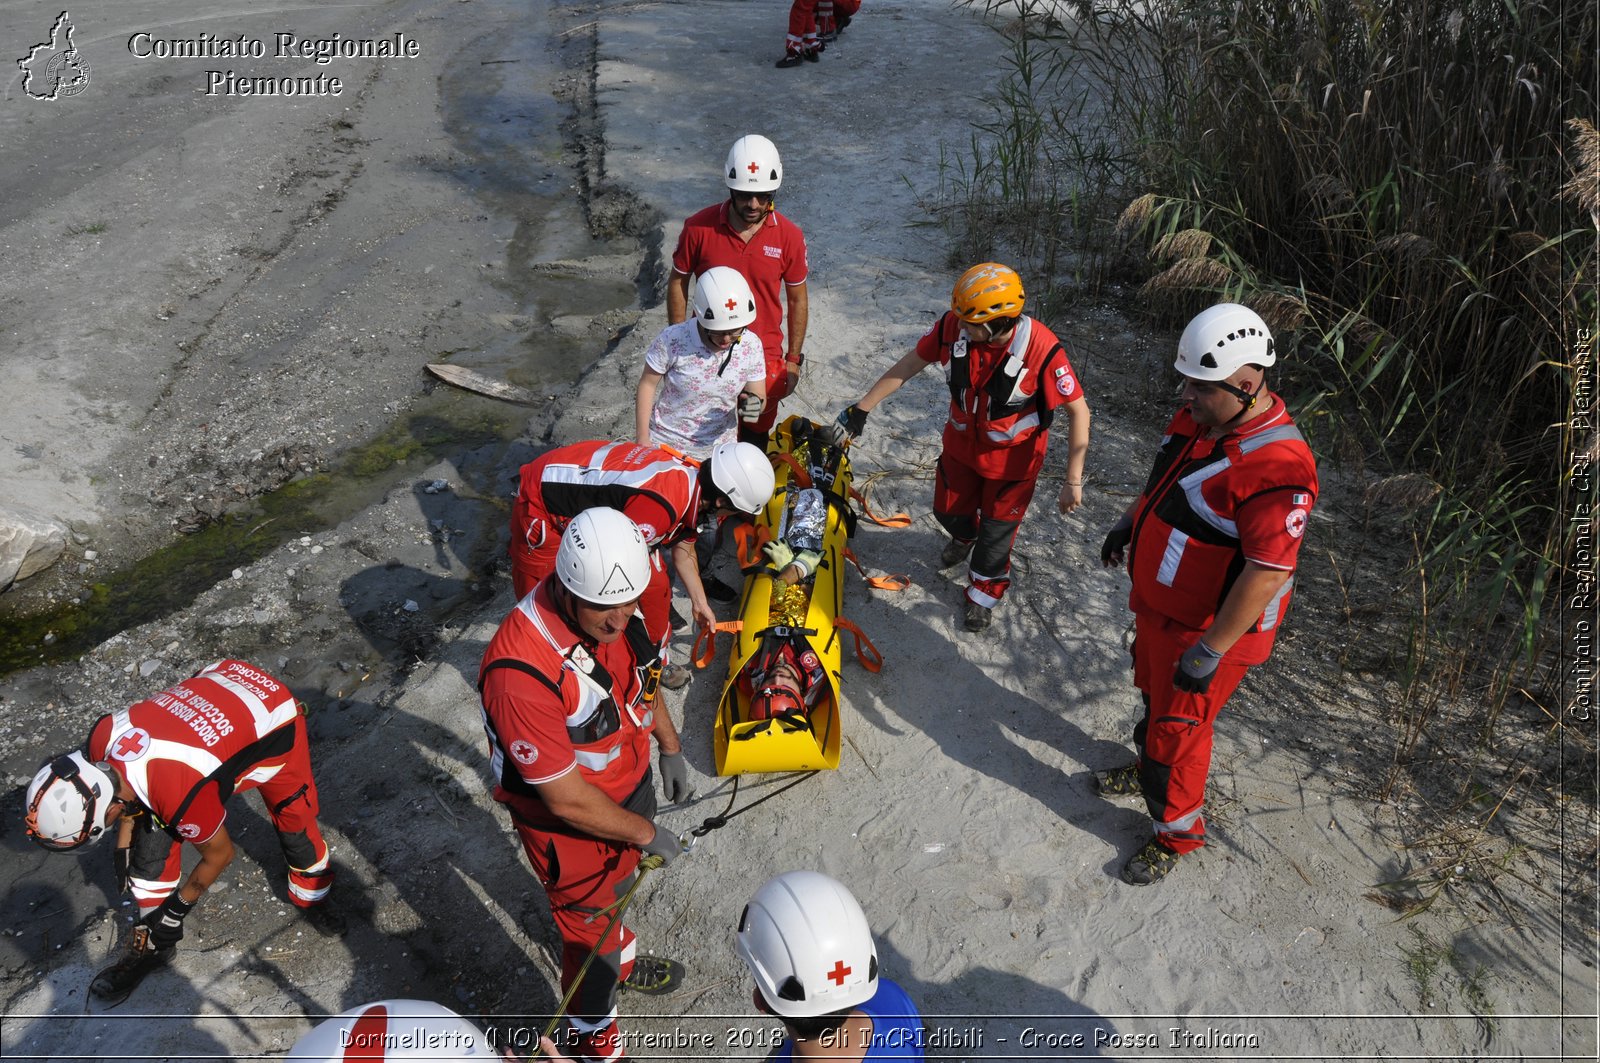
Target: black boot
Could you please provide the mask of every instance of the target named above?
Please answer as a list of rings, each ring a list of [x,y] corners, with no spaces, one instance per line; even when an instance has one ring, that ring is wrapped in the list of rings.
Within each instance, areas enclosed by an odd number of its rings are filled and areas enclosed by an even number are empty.
[[[90,995],[112,1006],[122,1003],[150,972],[169,964],[176,948],[157,949],[149,945],[148,932],[145,928],[136,926],[119,959],[96,975],[90,985]]]

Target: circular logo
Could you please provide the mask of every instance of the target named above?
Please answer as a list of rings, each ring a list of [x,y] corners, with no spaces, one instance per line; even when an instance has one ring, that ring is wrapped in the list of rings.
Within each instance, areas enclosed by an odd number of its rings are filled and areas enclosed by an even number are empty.
[[[198,837],[200,833],[200,829],[198,825],[189,823],[184,823],[179,825],[177,829],[179,834],[186,839],[193,840]]]
[[[148,732],[141,728],[132,728],[114,740],[110,750],[110,755],[115,760],[125,762],[139,759],[150,749],[151,741]]]
[[[538,750],[530,743],[524,740],[517,740],[512,743],[510,751],[514,759],[524,765],[531,765],[538,759]]]
[[[1074,377],[1069,373],[1062,373],[1056,380],[1056,387],[1060,395],[1065,396],[1071,393],[1075,386]]]
[[[1292,537],[1298,539],[1304,534],[1307,521],[1307,511],[1302,508],[1295,508],[1286,516],[1285,525],[1287,533]]]
[[[77,49],[55,53],[47,63],[45,80],[47,85],[53,86],[53,96],[70,97],[77,95],[87,88],[90,80],[90,67]]]
[[[638,523],[637,526],[640,534],[647,543],[654,543],[659,537],[657,530],[652,524],[646,523]]]

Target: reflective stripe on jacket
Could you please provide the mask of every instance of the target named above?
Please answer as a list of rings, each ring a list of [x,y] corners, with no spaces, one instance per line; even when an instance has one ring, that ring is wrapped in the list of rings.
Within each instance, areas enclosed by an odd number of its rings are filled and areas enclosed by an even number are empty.
[[[1133,583],[1130,605],[1137,611],[1150,610],[1193,630],[1207,629],[1246,564],[1236,519],[1241,506],[1270,491],[1296,491],[1314,499],[1316,486],[1314,459],[1303,437],[1285,411],[1279,424],[1242,435],[1230,433],[1215,440],[1206,440],[1204,428],[1189,434],[1178,430],[1167,437],[1136,508],[1128,563]],[[1265,633],[1268,647],[1287,611],[1294,581],[1291,576],[1246,634]]]

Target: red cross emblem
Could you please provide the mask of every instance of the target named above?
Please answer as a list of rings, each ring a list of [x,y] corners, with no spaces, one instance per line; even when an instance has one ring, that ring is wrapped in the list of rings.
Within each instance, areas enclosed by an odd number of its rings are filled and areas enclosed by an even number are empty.
[[[752,160],[747,166],[748,171],[753,175],[757,173],[759,169],[758,164]]]
[[[119,761],[127,761],[139,758],[149,749],[151,740],[147,732],[139,727],[127,732],[114,743],[110,754]]]
[[[538,756],[538,751],[532,744],[524,740],[517,740],[511,744],[511,754],[520,764],[529,765],[535,762]]]
[[[200,832],[200,828],[197,824],[185,823],[178,826],[178,833],[184,838],[192,841],[197,838]]]
[[[837,960],[834,969],[826,973],[826,977],[835,981],[837,986],[842,986],[846,976],[850,974],[853,968],[844,965],[842,960]]]
[[[726,308],[730,313],[736,309],[737,305],[737,301],[730,297],[725,304]]]
[[[1298,539],[1304,534],[1307,521],[1307,513],[1304,509],[1296,508],[1287,515],[1285,523],[1287,533],[1292,537]]]

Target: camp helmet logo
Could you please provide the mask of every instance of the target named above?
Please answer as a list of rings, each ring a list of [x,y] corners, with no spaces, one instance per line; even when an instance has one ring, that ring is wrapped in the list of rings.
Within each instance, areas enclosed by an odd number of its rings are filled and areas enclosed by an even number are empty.
[[[609,601],[614,596],[626,595],[634,592],[635,588],[631,580],[620,564],[614,564],[601,590],[601,596]]]
[[[75,46],[72,39],[74,28],[69,11],[62,11],[51,28],[49,40],[31,47],[26,55],[16,61],[23,75],[22,88],[26,95],[36,100],[51,101],[80,94],[88,87],[91,75],[89,64]]]

